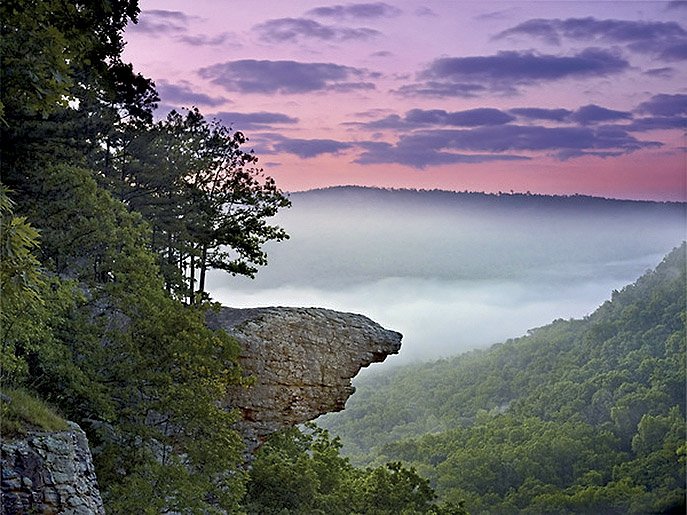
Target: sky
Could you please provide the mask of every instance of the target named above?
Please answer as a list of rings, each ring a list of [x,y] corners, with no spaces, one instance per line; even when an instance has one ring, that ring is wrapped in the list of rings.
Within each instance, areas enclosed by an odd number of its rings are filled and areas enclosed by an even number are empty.
[[[137,71],[154,80],[161,98],[159,113],[195,105],[206,115],[245,133],[262,166],[284,191],[295,191],[346,184],[403,188],[599,195],[604,197],[687,201],[687,65],[687,2],[459,1],[330,2],[319,0],[229,2],[220,0],[143,0],[138,24],[127,27],[124,59],[133,63]]]

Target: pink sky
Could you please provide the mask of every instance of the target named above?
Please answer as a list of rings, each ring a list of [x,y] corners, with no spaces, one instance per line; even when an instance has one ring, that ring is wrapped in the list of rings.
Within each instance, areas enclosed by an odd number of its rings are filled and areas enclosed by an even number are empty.
[[[343,184],[487,191],[516,191],[555,194],[579,193],[619,198],[687,200],[685,146],[687,103],[687,2],[502,2],[420,1],[376,2],[277,1],[229,2],[218,0],[142,0],[140,23],[127,31],[125,56],[138,71],[156,82],[161,98],[160,111],[192,105],[246,133],[266,172],[274,177],[281,188],[292,191]]]

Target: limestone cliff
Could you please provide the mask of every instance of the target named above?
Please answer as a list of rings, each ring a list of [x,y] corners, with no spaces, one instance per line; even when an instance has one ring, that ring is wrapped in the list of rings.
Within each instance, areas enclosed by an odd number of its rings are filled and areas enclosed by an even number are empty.
[[[365,316],[317,308],[281,308],[224,309],[208,314],[208,325],[213,329],[222,328],[237,339],[241,346],[240,364],[245,372],[255,378],[255,383],[247,388],[233,388],[227,395],[226,406],[238,408],[243,416],[238,426],[252,450],[269,434],[280,429],[311,420],[324,413],[343,410],[347,398],[355,391],[350,382],[361,368],[382,360],[400,350],[402,334],[385,329]]]
[[[86,515],[104,513],[103,506],[91,458],[91,454],[85,434],[76,424],[70,423],[70,430],[55,432],[36,431],[15,439],[3,439],[0,445],[2,461],[2,502],[0,502],[0,514],[7,515],[32,513]]]

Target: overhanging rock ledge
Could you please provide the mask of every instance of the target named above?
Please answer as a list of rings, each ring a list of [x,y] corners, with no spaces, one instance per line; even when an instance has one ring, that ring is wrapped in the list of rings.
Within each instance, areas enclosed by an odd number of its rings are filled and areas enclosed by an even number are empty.
[[[355,391],[350,380],[363,368],[400,351],[402,334],[385,329],[365,316],[319,308],[299,308],[277,307],[240,309],[223,307],[217,312],[207,313],[207,324],[212,329],[223,329],[239,341],[241,348],[239,362],[245,373],[255,377],[255,383],[249,387],[233,387],[227,394],[226,407],[239,409],[243,417],[236,426],[247,441],[249,450],[255,449],[270,433],[311,420],[324,413],[342,410],[348,397]]]

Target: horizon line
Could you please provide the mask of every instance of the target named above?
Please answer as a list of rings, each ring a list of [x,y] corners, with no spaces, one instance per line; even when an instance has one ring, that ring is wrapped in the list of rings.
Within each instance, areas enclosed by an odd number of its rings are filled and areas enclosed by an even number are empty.
[[[556,194],[540,193],[532,192],[528,190],[523,192],[513,190],[493,192],[474,190],[457,190],[437,188],[431,188],[433,189],[384,186],[373,186],[354,184],[340,184],[292,191],[284,190],[285,194],[297,194],[330,190],[348,188],[366,190],[375,190],[393,192],[405,192],[428,193],[436,192],[466,195],[480,195],[496,197],[546,197],[566,199],[575,198],[586,198],[590,199],[627,202],[643,202],[663,204],[672,204],[687,205],[687,200],[643,199],[631,198],[609,197],[600,196],[581,193],[565,194],[560,193]]]

